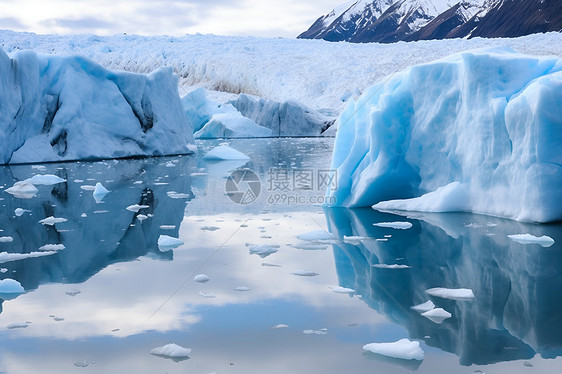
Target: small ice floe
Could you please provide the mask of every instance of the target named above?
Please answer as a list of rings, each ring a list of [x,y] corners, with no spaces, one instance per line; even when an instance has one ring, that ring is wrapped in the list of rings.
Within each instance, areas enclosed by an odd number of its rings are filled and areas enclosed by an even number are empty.
[[[174,191],[170,191],[166,193],[168,197],[174,199],[188,199],[192,197],[192,195],[191,194],[183,193],[179,193]]]
[[[165,167],[169,167],[168,168],[172,167],[176,167],[176,166],[173,162],[169,161],[171,162],[167,162],[165,165]]]
[[[46,166],[42,165],[32,165],[31,168],[35,170],[39,170],[43,171],[46,170]]]
[[[174,225],[163,225],[159,226],[160,229],[165,230],[172,230],[176,228],[176,226]],[[149,217],[151,216],[149,215],[148,215]]]
[[[60,322],[64,321],[65,319],[62,317],[56,317],[56,315],[53,319],[53,321]]]
[[[87,214],[86,213],[82,213],[81,216],[82,218],[86,218],[87,216]]]
[[[24,328],[28,327],[29,324],[25,322],[20,322],[18,323],[13,323],[6,326],[7,329],[15,329]]]
[[[35,185],[54,185],[60,183],[66,182],[66,179],[63,179],[55,175],[34,175],[34,176],[26,180],[27,182],[32,184]]]
[[[13,242],[13,237],[9,236],[0,236],[0,243],[8,243]]]
[[[388,240],[388,238],[380,238],[375,240],[377,241],[375,242],[387,242]]]
[[[515,235],[508,235],[508,238],[521,244],[538,244],[546,248],[551,246],[556,242],[551,237],[547,236],[536,237],[530,234],[519,234]]]
[[[415,341],[411,341],[408,339],[402,339],[398,341],[390,343],[373,343],[363,346],[363,350],[389,357],[407,360],[424,360],[424,353],[420,346],[419,342]]]
[[[313,330],[311,329],[303,330],[303,333],[307,335],[325,335],[328,333],[328,329],[326,328],[321,328],[323,329]]]
[[[47,244],[38,248],[39,251],[59,251],[65,249],[65,246],[62,244]]]
[[[83,185],[79,187],[81,188],[81,189],[85,191],[94,191],[95,189],[95,185]]]
[[[26,259],[52,255],[58,253],[55,251],[41,251],[41,252],[19,253],[15,253],[1,252],[0,255],[0,263],[4,263],[12,261],[16,261]]]
[[[413,306],[410,308],[420,313],[426,312],[431,310],[435,308],[435,305],[431,300],[427,301],[427,302]]]
[[[137,213],[139,210],[149,208],[149,206],[148,205],[144,205],[134,204],[127,207],[126,206],[126,210]]]
[[[59,218],[52,216],[50,216],[39,221],[40,224],[52,226],[58,223],[62,223],[67,222],[67,219],[63,218]]]
[[[311,243],[303,243],[301,244],[290,244],[289,246],[297,249],[306,250],[326,250],[329,246],[325,244]]]
[[[264,262],[264,263],[261,264],[261,266],[266,267],[282,267],[281,265],[269,263]]]
[[[150,351],[150,354],[160,357],[165,358],[171,359],[176,361],[177,360],[181,361],[189,358],[189,354],[191,354],[191,348],[185,348],[174,343],[171,343],[164,346],[155,348]]]
[[[17,281],[13,279],[8,278],[6,279],[0,280],[0,295],[12,295],[16,296],[25,292],[25,291],[21,284]]]
[[[289,327],[288,325],[284,324],[280,324],[276,325],[270,328],[273,329],[284,329]]]
[[[149,218],[147,215],[142,214],[138,214],[136,218],[140,221],[142,222],[143,221]]]
[[[28,210],[20,208],[16,208],[14,211],[14,214],[18,217],[22,216],[24,213],[29,212],[31,211],[29,210]]]
[[[12,195],[17,198],[26,199],[30,199],[34,197],[38,192],[38,190],[33,184],[26,181],[18,181],[11,187],[4,191]]]
[[[184,244],[184,242],[177,238],[172,237],[167,235],[160,235],[158,240],[158,244],[160,251],[164,252],[178,247]]]
[[[205,172],[195,172],[190,174],[191,177],[206,176],[209,174]]]
[[[199,294],[201,296],[205,298],[216,298],[216,295],[212,293],[209,293],[204,291],[200,291]]]
[[[210,277],[205,274],[199,274],[194,277],[194,281],[200,283],[205,283],[209,281],[210,281]]]
[[[471,289],[463,289],[465,288],[457,289],[437,288],[434,288],[424,291],[428,294],[432,296],[442,298],[456,300],[471,300],[475,297]]]
[[[91,364],[95,364],[93,363],[91,363],[85,360],[83,361],[79,361],[74,363],[74,366],[81,368],[83,368],[87,367]]]
[[[463,225],[467,228],[474,228],[472,229],[482,228],[483,226],[479,224],[475,223],[471,223]]]
[[[355,245],[358,245],[362,243],[362,241],[371,239],[375,239],[362,236],[346,236],[344,235],[343,239],[344,243]]]
[[[66,291],[65,294],[69,296],[73,297],[79,294],[81,294],[81,291],[77,290],[68,290],[70,291]]]
[[[249,160],[249,157],[242,153],[226,145],[219,145],[207,153],[202,159],[210,161],[235,160]]]
[[[206,231],[215,231],[220,229],[220,227],[214,226],[204,226],[200,228],[201,230]]]
[[[93,196],[96,202],[101,202],[104,198],[110,191],[105,188],[102,184],[103,183],[98,182],[97,184],[96,182],[95,188],[93,192]]]
[[[318,230],[316,231],[312,231],[310,232],[297,235],[297,239],[305,241],[326,241],[333,240],[334,236],[330,233],[324,230]]]
[[[440,324],[445,320],[452,317],[451,313],[448,312],[442,308],[437,308],[421,313],[421,315],[429,319],[433,322],[439,324]]]
[[[412,266],[401,264],[374,264],[373,267],[383,269],[395,269],[393,270],[400,269],[410,269],[411,267]]]
[[[319,274],[313,271],[307,270],[297,270],[290,273],[290,274],[298,276],[309,277],[315,276],[319,275]]]
[[[0,273],[4,273],[8,272],[8,269],[6,268],[0,268]]]
[[[351,295],[355,293],[355,291],[354,289],[337,286],[338,287],[329,287],[332,291],[334,293],[343,294],[347,294]]]
[[[392,235],[384,235],[384,238],[388,238],[387,239],[392,237]]]
[[[397,229],[408,229],[412,227],[412,223],[408,222],[404,222],[398,221],[400,222],[385,222],[375,223],[372,225],[379,227]]]
[[[251,288],[244,286],[241,286],[237,287],[233,290],[240,292],[246,292],[251,290]]]
[[[276,246],[261,244],[263,245],[258,245],[249,243],[245,243],[246,247],[249,249],[249,253],[252,254],[256,254],[262,258],[264,258],[274,253],[278,252],[278,250]]]

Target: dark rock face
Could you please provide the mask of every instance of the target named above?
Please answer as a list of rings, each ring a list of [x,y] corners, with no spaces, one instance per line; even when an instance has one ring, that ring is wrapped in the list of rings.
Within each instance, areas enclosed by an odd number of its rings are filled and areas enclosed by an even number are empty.
[[[298,37],[305,39],[323,39],[329,41],[345,41],[357,43],[370,42],[390,43],[400,41],[410,41],[451,38],[478,37],[517,37],[535,33],[562,31],[562,2],[555,0],[460,0],[448,9],[440,9],[429,0],[419,2],[408,0],[373,0],[372,2],[359,0],[346,9],[341,8],[317,19],[312,26]]]

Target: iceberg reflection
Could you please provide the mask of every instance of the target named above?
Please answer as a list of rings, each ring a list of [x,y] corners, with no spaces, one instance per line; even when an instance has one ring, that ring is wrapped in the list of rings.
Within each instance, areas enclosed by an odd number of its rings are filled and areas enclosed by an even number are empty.
[[[405,217],[364,209],[351,210],[336,208],[326,210],[329,228],[338,240],[333,246],[339,282],[342,287],[354,288],[369,306],[406,328],[413,339],[425,340],[426,344],[459,355],[461,365],[484,364],[531,358],[538,352],[543,358],[553,358],[562,355],[562,326],[559,322],[562,314],[562,256],[557,243],[546,249],[538,244],[524,245],[509,239],[508,235],[526,233],[538,236],[546,235],[556,240],[562,240],[562,225],[533,225],[497,218],[467,214],[409,214]],[[428,300],[451,313],[452,317],[438,325],[410,308]],[[435,287],[472,289],[475,296],[474,300],[450,300],[429,296],[425,291]],[[372,224],[390,221],[409,221],[414,226],[407,230],[378,227]],[[358,236],[368,238],[354,243],[344,242],[344,236]],[[377,263],[407,265],[412,267],[376,267]],[[378,241],[374,238],[383,238],[389,241]]]

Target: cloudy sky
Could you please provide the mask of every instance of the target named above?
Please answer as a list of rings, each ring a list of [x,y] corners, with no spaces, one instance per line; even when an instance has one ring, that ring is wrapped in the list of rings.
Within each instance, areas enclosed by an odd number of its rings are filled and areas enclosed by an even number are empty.
[[[319,16],[328,12],[346,0],[121,0],[0,0],[0,29],[7,29],[40,33],[94,33],[99,34],[132,33],[148,35],[155,34],[182,35],[188,33],[210,33],[220,35],[249,35],[273,37],[277,36],[294,37],[308,28]]]

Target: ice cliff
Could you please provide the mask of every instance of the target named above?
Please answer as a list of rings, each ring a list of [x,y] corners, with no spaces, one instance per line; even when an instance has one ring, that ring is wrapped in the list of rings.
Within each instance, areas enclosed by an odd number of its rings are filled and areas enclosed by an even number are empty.
[[[518,54],[508,49],[489,49],[464,52],[430,63],[412,67],[387,79],[371,88],[358,100],[351,103],[338,119],[338,130],[331,167],[338,170],[338,189],[332,193],[338,205],[355,207],[368,206],[388,200],[413,198],[431,192],[428,198],[382,203],[384,209],[419,210],[432,211],[431,201],[439,202],[439,211],[463,210],[526,221],[547,222],[562,219],[562,61],[556,57],[537,57]],[[448,196],[438,196],[441,191]]]
[[[159,69],[147,75],[110,71],[83,57],[69,57],[43,56],[28,51],[16,52],[10,57],[0,49],[0,164],[125,157],[189,153],[187,145],[193,142],[193,128],[188,122],[183,112],[177,88],[177,82],[170,69]]]

